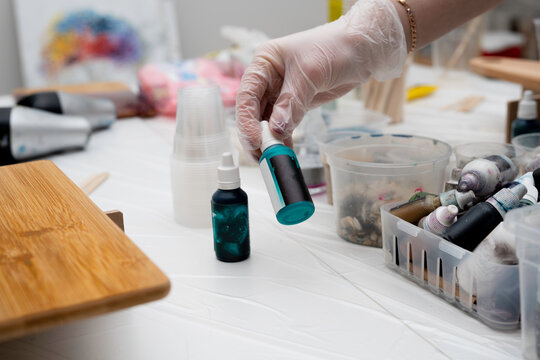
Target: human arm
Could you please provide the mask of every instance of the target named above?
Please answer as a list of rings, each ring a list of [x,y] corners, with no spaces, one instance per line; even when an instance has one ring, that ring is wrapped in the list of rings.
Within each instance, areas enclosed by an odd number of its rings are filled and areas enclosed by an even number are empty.
[[[236,113],[239,135],[245,148],[257,158],[260,154],[260,120],[269,119],[271,130],[288,145],[292,145],[291,134],[307,111],[343,95],[372,77],[380,81],[388,80],[399,76],[411,41],[408,16],[400,3],[395,0],[359,0],[346,14],[336,21],[305,31],[270,41],[259,48],[250,66],[246,69],[237,98]],[[424,46],[460,24],[502,2],[502,0],[409,0],[408,4],[413,10],[417,25],[417,48]]]

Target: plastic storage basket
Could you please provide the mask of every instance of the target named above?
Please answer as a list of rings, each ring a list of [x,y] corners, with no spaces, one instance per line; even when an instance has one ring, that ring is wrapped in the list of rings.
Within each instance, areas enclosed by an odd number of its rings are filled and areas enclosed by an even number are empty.
[[[526,359],[540,359],[540,294],[538,294],[540,277],[540,205],[535,205],[530,207],[514,210],[506,216],[504,224],[516,235],[517,253],[519,259],[520,275],[521,301],[522,321],[522,346],[523,354]]]
[[[502,265],[489,262],[466,250],[449,242],[442,238],[407,222],[389,213],[390,209],[402,203],[385,204],[381,209],[383,249],[385,262],[388,266],[467,313],[477,318],[489,326],[499,330],[509,330],[520,327],[519,265]]]

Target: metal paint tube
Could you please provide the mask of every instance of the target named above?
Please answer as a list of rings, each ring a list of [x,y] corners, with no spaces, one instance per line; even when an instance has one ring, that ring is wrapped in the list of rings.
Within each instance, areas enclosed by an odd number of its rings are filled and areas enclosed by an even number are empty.
[[[84,148],[88,142],[91,131],[90,125],[85,118],[59,115],[43,111],[19,106],[11,108],[0,108],[0,164],[7,164],[25,160],[64,150]]]
[[[81,116],[86,118],[90,124],[93,130],[108,127],[114,122],[117,116],[116,106],[111,100],[103,98],[92,97],[81,95],[62,92],[40,92],[23,97],[18,101],[18,105],[47,111],[49,112],[71,116]]]

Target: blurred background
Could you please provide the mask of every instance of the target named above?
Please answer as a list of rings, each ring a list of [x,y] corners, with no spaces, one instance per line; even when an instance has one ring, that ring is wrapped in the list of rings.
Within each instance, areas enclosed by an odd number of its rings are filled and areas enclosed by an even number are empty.
[[[128,1],[78,0],[74,1],[58,0],[43,1],[33,0],[2,0],[0,4],[0,42],[5,50],[0,53],[0,90],[6,94],[16,87],[41,85],[45,82],[71,82],[68,75],[61,79],[36,79],[36,73],[46,71],[38,58],[45,56],[47,42],[50,35],[47,29],[62,16],[66,17],[78,11],[87,10],[96,11],[97,16],[111,15],[120,20],[125,19],[135,32],[145,32],[151,23],[162,28],[148,35],[141,51],[148,53],[136,61],[137,67],[154,60],[173,60],[195,58],[231,46],[231,41],[220,35],[221,26],[232,25],[258,30],[272,38],[281,36],[313,27],[336,17],[341,9],[345,10],[351,1],[323,0],[282,0],[266,1],[232,0],[226,1],[210,0],[196,1],[174,0]],[[506,2],[490,13],[476,27],[476,47],[471,51],[482,51],[482,40],[486,51],[497,52],[508,50],[507,55],[534,59],[539,57],[531,19],[540,16],[540,3],[536,0],[513,0]],[[165,53],[149,56],[147,47],[156,41],[167,42]],[[432,61],[432,48],[428,47],[417,54],[417,61],[428,63]],[[67,66],[65,61],[61,66]]]

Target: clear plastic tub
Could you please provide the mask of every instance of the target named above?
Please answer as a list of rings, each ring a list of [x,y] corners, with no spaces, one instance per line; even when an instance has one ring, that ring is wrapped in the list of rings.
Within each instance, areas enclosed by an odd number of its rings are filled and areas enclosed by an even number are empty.
[[[522,157],[522,163],[524,167],[525,171],[531,171],[540,166],[540,133],[533,133],[529,134],[524,134],[514,137],[511,141],[516,148],[521,149],[524,153]]]
[[[520,327],[519,265],[501,265],[487,261],[468,251],[442,238],[405,221],[389,213],[390,209],[402,203],[385,204],[381,209],[384,260],[387,266],[434,293],[455,306],[497,330],[509,330]],[[466,264],[475,264],[474,269]]]
[[[473,160],[491,155],[504,155],[511,159],[518,167],[521,165],[523,155],[525,151],[522,149],[510,144],[491,142],[474,142],[454,146],[454,151],[456,158],[456,168],[462,168],[469,162]]]
[[[329,131],[347,131],[345,130],[359,131],[373,133],[379,133],[390,123],[391,119],[388,115],[372,110],[361,108],[354,108],[350,109],[326,110],[323,111],[323,116],[327,124]]]
[[[438,193],[442,190],[445,170],[452,150],[448,144],[434,139],[409,135],[373,134],[363,134],[343,138],[332,147],[327,153],[331,174],[333,199],[335,208],[337,231],[338,235],[349,242],[378,247],[382,246],[380,215],[379,207],[384,204],[408,199],[416,191]]]
[[[331,150],[339,148],[341,146],[346,146],[345,142],[341,145],[339,144],[343,139],[372,133],[358,130],[355,131],[351,130],[345,130],[329,131],[317,139],[319,148],[319,152],[324,171],[324,181],[326,185],[327,199],[328,203],[332,205],[333,203],[333,199],[331,175],[330,167],[328,163],[327,153]]]
[[[519,259],[520,276],[522,324],[522,350],[523,354],[526,359],[540,359],[540,296],[539,292],[540,270],[540,205],[518,209],[509,213],[506,217],[504,223],[516,236],[517,255]]]

